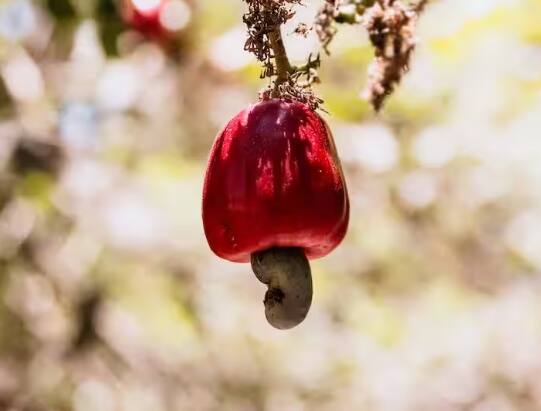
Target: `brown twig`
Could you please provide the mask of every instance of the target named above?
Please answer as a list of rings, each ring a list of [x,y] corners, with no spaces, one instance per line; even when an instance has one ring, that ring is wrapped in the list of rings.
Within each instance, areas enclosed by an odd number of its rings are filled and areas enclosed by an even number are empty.
[[[278,25],[270,32],[268,34],[269,41],[273,52],[276,71],[275,69],[276,78],[274,84],[273,97],[279,97],[279,89],[281,85],[289,81],[290,74],[293,70],[288,58],[286,50],[282,38],[280,26]]]
[[[273,98],[281,98],[303,102],[316,110],[323,101],[314,95],[311,88],[312,83],[316,82],[318,77],[315,71],[319,65],[319,58],[312,60],[311,57],[306,65],[299,67],[295,67],[290,64],[282,38],[281,27],[284,23],[293,17],[294,13],[292,9],[294,5],[301,4],[301,0],[244,0],[248,6],[248,10],[243,19],[248,29],[248,38],[245,45],[245,49],[253,53],[263,65],[262,78],[272,78],[272,85],[260,95],[262,99]]]

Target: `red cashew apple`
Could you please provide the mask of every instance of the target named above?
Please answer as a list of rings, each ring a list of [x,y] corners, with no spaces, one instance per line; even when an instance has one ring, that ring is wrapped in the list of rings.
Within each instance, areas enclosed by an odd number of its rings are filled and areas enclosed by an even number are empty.
[[[160,23],[160,13],[164,2],[161,0],[122,0],[122,14],[125,21],[129,26],[143,34],[150,36],[161,36],[164,31]]]
[[[148,38],[165,44],[173,40],[178,34],[188,23],[190,19],[191,13],[190,9],[186,2],[182,0],[122,0],[121,7],[121,13],[125,23],[132,28]]]
[[[255,275],[270,288],[265,295],[266,317],[273,326],[282,329],[290,328],[301,322],[306,316],[312,300],[312,282],[308,260],[324,256],[333,250],[344,238],[349,220],[349,201],[345,182],[331,132],[323,119],[304,103],[273,99],[254,104],[237,114],[218,135],[211,152],[204,185],[202,212],[205,234],[211,249],[220,257],[235,262],[251,262]]]

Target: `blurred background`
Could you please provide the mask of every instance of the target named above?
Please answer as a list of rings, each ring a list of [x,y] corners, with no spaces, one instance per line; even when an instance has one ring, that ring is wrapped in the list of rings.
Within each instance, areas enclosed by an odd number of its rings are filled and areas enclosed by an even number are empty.
[[[361,27],[342,27],[322,65],[320,94],[344,166],[352,204],[350,230],[344,243],[329,256],[313,262],[315,297],[309,317],[300,327],[284,333],[273,329],[265,321],[262,301],[265,290],[246,264],[227,263],[213,255],[205,242],[200,215],[201,192],[206,159],[214,137],[227,120],[255,99],[264,85],[256,59],[244,52],[243,2],[233,0],[0,0],[0,411],[171,411],[194,410],[331,411],[342,410],[385,411],[525,411],[541,409],[541,2],[537,0],[434,0],[420,20],[419,45],[409,74],[378,117],[360,97],[372,51]],[[292,34],[298,21],[310,24],[321,1],[306,1],[284,33],[289,55],[298,63],[319,48],[313,32],[306,39]]]

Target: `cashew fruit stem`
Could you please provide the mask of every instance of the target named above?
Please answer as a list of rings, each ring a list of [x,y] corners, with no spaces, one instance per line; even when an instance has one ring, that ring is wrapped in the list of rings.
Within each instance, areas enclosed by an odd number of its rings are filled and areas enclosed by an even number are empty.
[[[283,41],[281,33],[280,25],[277,25],[274,29],[268,33],[268,37],[272,50],[273,50],[276,68],[276,74],[275,87],[273,91],[273,97],[280,97],[279,92],[279,86],[287,82],[290,74],[293,70],[288,58],[286,50]]]

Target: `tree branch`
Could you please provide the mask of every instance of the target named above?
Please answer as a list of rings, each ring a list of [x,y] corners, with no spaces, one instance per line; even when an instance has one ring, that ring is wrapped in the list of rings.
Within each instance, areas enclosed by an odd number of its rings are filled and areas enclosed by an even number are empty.
[[[288,58],[286,50],[282,38],[280,26],[276,26],[268,35],[269,40],[274,56],[276,68],[276,77],[273,94],[274,98],[279,91],[279,86],[287,82],[292,71],[293,70]]]

